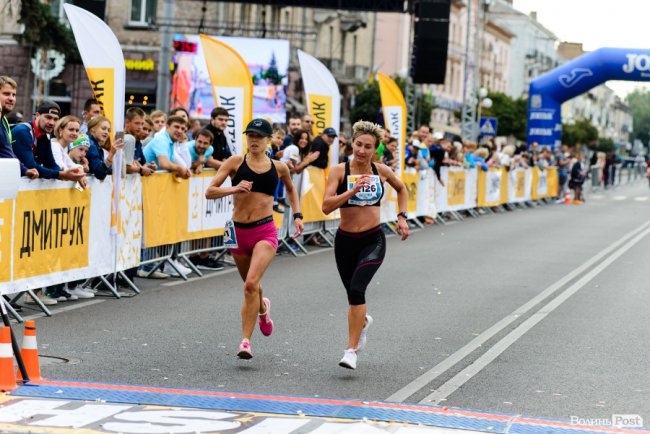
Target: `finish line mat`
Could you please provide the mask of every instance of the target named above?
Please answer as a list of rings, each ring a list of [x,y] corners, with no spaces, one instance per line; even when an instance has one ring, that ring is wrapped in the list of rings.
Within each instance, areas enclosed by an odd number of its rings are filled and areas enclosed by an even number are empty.
[[[538,419],[502,414],[495,414],[445,407],[370,401],[200,390],[67,381],[45,381],[21,387],[0,397],[0,432],[29,432],[60,433],[64,432],[179,433],[209,432],[259,434],[265,433],[280,434],[298,433],[329,434],[349,433],[378,434],[386,433],[411,434],[450,433],[453,429],[478,432],[534,434],[549,433],[618,433],[629,434],[650,433],[644,430],[615,427],[572,424],[566,421]]]

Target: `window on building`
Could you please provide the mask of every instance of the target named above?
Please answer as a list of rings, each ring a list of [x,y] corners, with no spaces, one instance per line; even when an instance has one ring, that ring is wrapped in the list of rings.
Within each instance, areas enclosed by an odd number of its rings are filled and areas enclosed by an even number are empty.
[[[157,0],[130,0],[129,26],[148,27],[156,22],[156,12]]]

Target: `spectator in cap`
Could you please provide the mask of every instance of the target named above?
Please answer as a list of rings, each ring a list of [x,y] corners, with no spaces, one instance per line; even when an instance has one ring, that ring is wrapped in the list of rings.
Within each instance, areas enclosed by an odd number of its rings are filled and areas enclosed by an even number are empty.
[[[329,147],[333,144],[337,137],[337,133],[334,128],[328,127],[323,130],[322,134],[312,140],[311,147],[311,152],[319,152],[319,156],[311,164],[311,165],[325,170],[329,165]]]
[[[38,105],[33,121],[29,123],[23,123],[15,126],[12,131],[14,152],[28,169],[36,168],[40,177],[46,179],[56,179],[68,181],[80,181],[85,175],[82,168],[78,167],[65,170],[57,165],[53,156],[50,135],[51,137],[56,123],[59,119],[61,111],[59,105],[52,101],[45,100]]]
[[[83,167],[84,168],[84,172],[89,173],[89,164],[88,160],[86,156],[90,147],[90,142],[86,134],[81,134],[78,139],[68,145],[67,152],[70,159],[75,163]]]
[[[12,147],[12,133],[7,116],[14,108],[16,100],[16,91],[17,85],[15,81],[9,77],[5,76],[0,76],[0,158],[17,159]],[[27,176],[33,179],[38,178],[39,174],[36,169],[28,169],[19,159],[21,176]]]

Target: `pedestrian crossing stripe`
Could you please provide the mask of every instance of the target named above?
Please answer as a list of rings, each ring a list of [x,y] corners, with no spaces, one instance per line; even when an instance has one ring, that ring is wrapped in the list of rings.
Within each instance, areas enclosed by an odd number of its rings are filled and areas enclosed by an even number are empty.
[[[636,201],[640,201],[640,202],[644,201],[648,201],[650,198],[647,196],[644,196],[640,197],[635,197],[634,200]]]

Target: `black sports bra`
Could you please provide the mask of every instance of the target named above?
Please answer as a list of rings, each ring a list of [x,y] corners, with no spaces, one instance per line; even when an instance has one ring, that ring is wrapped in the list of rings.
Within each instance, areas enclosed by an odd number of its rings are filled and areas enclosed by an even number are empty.
[[[242,163],[239,167],[232,181],[233,186],[238,185],[243,180],[252,182],[252,186],[251,191],[265,194],[274,197],[279,178],[275,165],[270,159],[271,167],[267,172],[261,173],[255,172],[248,166],[245,155]]]
[[[343,180],[339,185],[337,189],[337,195],[342,194],[349,189],[347,185],[348,181],[348,177],[350,174],[350,163],[348,160],[345,164],[345,172]],[[384,194],[384,190],[380,180],[379,187],[381,190],[381,194],[379,198],[376,202],[366,206],[380,206],[381,200]],[[356,196],[351,199],[343,204],[340,208],[363,206],[358,204],[350,203],[350,200],[353,200]],[[375,164],[371,162],[371,166],[373,174],[379,176],[379,174]]]

